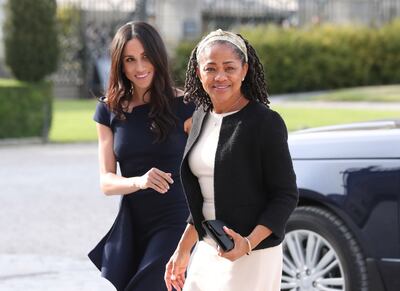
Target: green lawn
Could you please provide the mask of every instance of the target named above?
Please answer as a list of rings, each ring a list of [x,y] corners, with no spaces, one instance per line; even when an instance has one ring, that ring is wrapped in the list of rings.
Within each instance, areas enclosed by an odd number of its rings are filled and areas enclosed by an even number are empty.
[[[15,79],[4,78],[0,78],[0,86],[3,87],[9,87],[18,86],[24,82],[19,81]]]
[[[310,99],[313,100],[336,101],[357,101],[380,102],[400,102],[400,85],[387,85],[385,86],[371,86],[359,87],[347,89],[342,89],[333,91],[328,93],[315,96]]]
[[[400,119],[400,110],[386,109],[364,109],[336,108],[323,108],[307,107],[306,105],[292,106],[286,106],[281,104],[272,108],[280,113],[286,122],[289,131],[317,126],[330,125],[358,121],[363,121],[392,118]],[[97,100],[56,100],[54,106],[53,124],[50,133],[50,140],[53,142],[71,142],[96,141],[96,136],[95,123],[92,119]]]
[[[282,116],[286,123],[289,131],[292,131],[306,128],[313,127],[337,124],[360,121],[366,121],[384,119],[395,118],[400,119],[400,110],[393,110],[389,109],[385,110],[381,109],[371,109],[331,108],[321,108],[301,106],[296,107],[294,106],[287,107],[283,105],[273,107],[277,111],[282,115]]]
[[[50,135],[50,141],[55,142],[71,142],[94,141],[96,140],[96,132],[95,123],[92,119],[97,100],[56,100],[54,103],[54,109],[53,120]]]

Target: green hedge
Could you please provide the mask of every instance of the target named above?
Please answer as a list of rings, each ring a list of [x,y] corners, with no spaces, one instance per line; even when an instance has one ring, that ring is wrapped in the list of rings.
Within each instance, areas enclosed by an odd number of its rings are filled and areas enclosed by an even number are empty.
[[[51,122],[52,102],[52,86],[48,83],[32,84],[18,81],[1,79],[0,82],[0,139],[5,138],[34,137],[40,137],[46,142]]]
[[[173,78],[177,86],[182,87],[183,87],[185,81],[185,77],[188,61],[190,57],[191,52],[196,44],[196,42],[183,42],[178,45],[178,46],[175,51],[175,56],[172,61],[172,72]]]
[[[5,7],[6,16],[4,28],[4,37],[5,59],[7,64],[16,78],[20,80],[31,82],[36,82],[41,81],[56,70],[59,53],[59,49],[58,36],[56,22],[56,0],[7,0]]]
[[[366,27],[322,26],[305,29],[286,29],[273,26],[244,27],[240,29],[240,33],[254,46],[263,64],[270,93],[299,92],[367,85],[400,83],[400,19],[379,29],[371,29]],[[194,44],[185,43],[178,46],[174,63],[175,78],[179,81],[183,80],[186,67],[182,64],[187,61]]]

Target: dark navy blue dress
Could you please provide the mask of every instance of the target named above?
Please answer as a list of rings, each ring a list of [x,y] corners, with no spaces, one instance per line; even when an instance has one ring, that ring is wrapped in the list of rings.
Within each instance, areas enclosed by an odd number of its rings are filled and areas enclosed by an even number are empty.
[[[180,180],[179,169],[187,137],[183,129],[183,122],[193,114],[194,106],[183,104],[183,97],[176,97],[173,102],[173,110],[179,121],[166,140],[160,143],[155,142],[155,134],[150,131],[150,122],[148,116],[151,104],[145,104],[134,108],[131,113],[125,113],[127,119],[123,121],[117,119],[114,113],[110,112],[105,103],[99,101],[94,116],[94,120],[111,128],[114,135],[114,152],[120,168],[121,175],[125,177],[140,176],[144,174],[153,167],[172,174],[174,182],[166,194],[161,194],[152,189],[140,190],[131,194],[122,196],[119,212],[111,229],[93,250],[89,253],[89,257],[101,272],[103,277],[107,278],[118,290],[141,291],[161,291],[166,290],[163,278],[166,264],[176,247],[185,227],[187,218],[189,213]]]

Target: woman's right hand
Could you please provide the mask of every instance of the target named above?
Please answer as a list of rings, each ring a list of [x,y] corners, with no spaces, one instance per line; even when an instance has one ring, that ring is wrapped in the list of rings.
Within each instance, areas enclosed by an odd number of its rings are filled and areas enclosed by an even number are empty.
[[[167,264],[165,273],[164,278],[168,291],[172,291],[172,287],[176,289],[177,291],[181,291],[184,285],[185,281],[185,273],[189,262],[190,256],[190,251],[180,252],[177,250],[172,256]]]
[[[160,170],[156,168],[151,168],[147,173],[142,176],[131,178],[134,179],[133,184],[137,187],[141,189],[146,189],[151,188],[162,194],[166,193],[169,189],[169,184],[171,184],[175,181],[171,178],[171,173],[167,173]]]

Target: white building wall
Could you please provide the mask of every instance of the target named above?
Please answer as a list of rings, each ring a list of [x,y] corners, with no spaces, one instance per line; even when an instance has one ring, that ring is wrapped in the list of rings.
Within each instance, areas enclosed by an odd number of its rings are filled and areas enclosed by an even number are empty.
[[[199,37],[201,33],[202,24],[201,5],[201,1],[193,0],[156,0],[155,7],[155,20],[157,28],[162,36],[167,46],[170,50],[176,46],[181,39],[191,39]]]
[[[298,13],[301,26],[318,22],[328,22],[338,24],[347,24],[352,23],[368,25],[381,25],[395,18],[400,16],[400,0],[299,0],[299,9]]]

